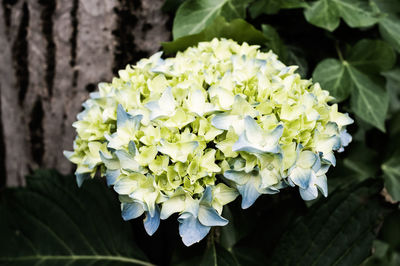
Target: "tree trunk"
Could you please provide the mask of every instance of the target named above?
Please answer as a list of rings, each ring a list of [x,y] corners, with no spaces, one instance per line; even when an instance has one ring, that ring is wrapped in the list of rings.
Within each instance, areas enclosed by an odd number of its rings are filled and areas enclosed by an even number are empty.
[[[64,173],[73,172],[73,166],[62,155],[62,150],[71,150],[75,132],[71,125],[76,119],[77,113],[81,111],[81,104],[96,87],[97,82],[110,81],[119,69],[159,50],[161,41],[166,41],[171,37],[167,27],[168,17],[161,12],[162,0],[45,0],[1,0],[0,13],[0,142],[0,174],[7,186],[23,185],[25,176],[37,168],[54,168]]]

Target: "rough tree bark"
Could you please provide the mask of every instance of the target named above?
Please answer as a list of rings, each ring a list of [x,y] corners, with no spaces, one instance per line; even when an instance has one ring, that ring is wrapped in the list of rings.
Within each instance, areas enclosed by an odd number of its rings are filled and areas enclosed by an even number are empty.
[[[71,125],[89,93],[96,89],[96,84],[101,81],[110,81],[117,70],[157,51],[161,41],[166,41],[170,36],[167,27],[168,17],[160,11],[163,0],[1,0],[0,13],[0,142],[0,178],[9,186],[23,185],[26,174],[37,168],[55,168],[64,173],[70,173],[74,168],[62,155],[62,150],[71,150],[75,133]]]

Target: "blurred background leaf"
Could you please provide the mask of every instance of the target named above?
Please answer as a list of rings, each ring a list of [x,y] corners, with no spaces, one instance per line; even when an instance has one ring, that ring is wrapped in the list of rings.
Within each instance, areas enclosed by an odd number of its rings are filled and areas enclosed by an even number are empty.
[[[75,179],[71,176],[63,176],[54,171],[37,171],[34,175],[27,177],[27,188],[8,189],[1,198],[0,211],[0,265],[129,265],[152,265],[141,250],[136,245],[129,223],[122,221],[119,205],[112,192],[104,184],[97,179],[88,181],[79,189],[76,184]]]

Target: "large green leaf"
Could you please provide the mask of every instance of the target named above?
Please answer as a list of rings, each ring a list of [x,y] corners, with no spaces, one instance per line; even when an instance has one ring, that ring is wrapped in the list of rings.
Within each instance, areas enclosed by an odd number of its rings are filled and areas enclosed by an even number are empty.
[[[209,241],[208,246],[203,256],[202,260],[200,264],[202,266],[232,266],[239,265],[233,255],[227,250],[218,244],[214,242],[214,241],[211,237],[211,241]]]
[[[214,19],[219,15],[223,16],[228,20],[239,18],[244,18],[246,13],[245,13],[248,2],[247,0],[188,0],[180,6],[176,14],[173,25],[173,38],[176,39],[184,36],[198,33],[211,24]]]
[[[305,19],[312,24],[330,31],[335,30],[339,25],[341,17],[350,27],[363,27],[370,26],[378,22],[379,18],[367,1],[361,0],[319,0],[314,2],[304,10]]]
[[[380,40],[373,40],[363,39],[356,44],[351,50],[347,58],[347,60],[352,66],[356,67],[362,71],[368,73],[377,73],[383,71],[388,70],[392,68],[396,60],[396,54],[392,47],[388,44]]]
[[[357,116],[366,122],[378,128],[384,132],[386,128],[384,124],[388,110],[389,102],[389,97],[387,91],[375,82],[373,78],[370,74],[377,74],[382,71],[389,69],[394,65],[395,57],[394,50],[383,41],[365,40],[360,40],[349,52],[348,58],[339,60],[335,59],[325,59],[318,64],[313,73],[313,77],[314,81],[320,82],[321,86],[328,91],[335,97],[337,101],[343,101],[351,94],[351,108]]]
[[[318,82],[321,84],[322,88],[328,90],[333,97],[339,102],[344,100],[351,94],[353,84],[350,78],[350,76],[344,64],[340,61],[336,59],[325,59],[319,63],[313,73],[313,80]]]
[[[335,30],[339,25],[340,21],[337,8],[330,0],[320,0],[311,4],[310,7],[306,8],[304,12],[305,17],[308,22],[314,25],[325,29],[331,31]]]
[[[62,176],[53,171],[41,171],[27,178],[27,188],[8,189],[0,204],[0,265],[11,265],[140,265],[152,265],[135,244],[129,224],[122,220],[118,202],[113,196],[112,192],[99,180],[91,180],[83,184],[82,188],[78,188],[73,177],[69,176]]]
[[[393,113],[394,112],[398,111],[400,108],[400,68],[396,68],[389,71],[382,73],[386,78],[386,88],[390,96],[390,109]]]
[[[216,37],[221,38],[229,38],[234,40],[238,42],[247,42],[251,44],[263,44],[268,41],[264,34],[242,19],[236,19],[228,23],[223,17],[217,17],[213,22],[213,23],[206,28],[201,32],[197,34],[186,36],[180,38],[170,42],[166,42],[162,43],[163,49],[165,53],[169,54],[186,49],[187,47],[195,45],[199,42],[204,41],[209,41]]]
[[[385,130],[385,126],[384,124],[389,104],[389,100],[387,92],[383,90],[380,86],[376,85],[367,75],[359,71],[355,68],[350,65],[346,65],[348,71],[354,86],[352,93],[351,100],[351,106],[356,115],[365,121],[373,125],[379,129],[384,132]]]
[[[382,169],[384,173],[385,186],[387,190],[391,196],[395,201],[400,201],[400,154],[398,153],[383,164],[382,165]]]
[[[358,265],[370,254],[372,245],[381,216],[385,211],[381,204],[380,192],[382,187],[379,181],[375,180],[369,180],[359,185],[350,186],[345,189],[339,189],[327,198],[313,205],[306,216],[299,218],[283,235],[272,256],[270,265]]]
[[[307,7],[309,5],[303,0],[257,0],[253,2],[249,8],[249,11],[252,18],[255,18],[264,13],[267,14],[276,14],[280,9],[284,9],[299,8]]]
[[[384,39],[388,42],[400,53],[400,19],[398,16],[394,15],[388,15],[380,21],[379,25],[379,29],[381,34]]]

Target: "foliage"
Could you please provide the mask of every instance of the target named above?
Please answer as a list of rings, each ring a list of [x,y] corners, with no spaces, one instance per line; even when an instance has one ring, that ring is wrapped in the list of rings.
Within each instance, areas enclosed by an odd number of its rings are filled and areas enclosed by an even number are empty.
[[[6,189],[0,204],[0,265],[30,265],[36,263],[55,266],[54,258],[63,259],[57,265],[82,265],[89,261],[99,265],[120,263],[170,265],[351,265],[398,265],[400,261],[400,212],[398,208],[400,197],[400,60],[400,2],[396,0],[217,0],[167,0],[163,9],[173,17],[173,40],[162,44],[167,56],[213,38],[229,38],[241,43],[258,44],[264,53],[271,49],[285,65],[298,65],[301,76],[319,83],[335,97],[334,103],[340,103],[340,111],[349,113],[356,122],[347,128],[354,140],[345,152],[338,155],[336,167],[327,173],[329,196],[305,203],[294,190],[287,189],[278,194],[260,197],[250,209],[242,210],[239,198],[223,209],[222,216],[230,221],[228,225],[212,229],[208,238],[190,247],[184,247],[176,231],[179,222],[172,220],[160,225],[160,229],[151,237],[146,236],[137,221],[123,222],[120,218],[116,195],[97,179],[86,181],[79,190],[73,183],[73,177],[64,177],[54,172],[40,172],[28,178],[28,188]]]

